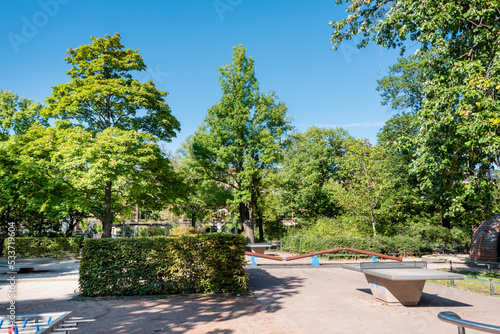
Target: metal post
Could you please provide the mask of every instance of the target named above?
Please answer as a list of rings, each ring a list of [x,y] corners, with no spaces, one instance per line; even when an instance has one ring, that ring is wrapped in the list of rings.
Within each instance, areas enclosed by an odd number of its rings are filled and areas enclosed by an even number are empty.
[[[451,260],[449,261],[450,265],[450,271],[453,271],[452,261]],[[454,287],[454,280],[451,280],[451,286]],[[460,334],[460,330],[459,328],[459,332]]]
[[[489,278],[490,284],[490,295],[494,295],[494,291],[493,282],[492,283],[493,279],[491,278]]]

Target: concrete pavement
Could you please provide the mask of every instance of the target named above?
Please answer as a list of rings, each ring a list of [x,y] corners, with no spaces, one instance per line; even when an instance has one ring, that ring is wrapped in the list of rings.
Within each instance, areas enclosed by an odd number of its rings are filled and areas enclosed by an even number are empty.
[[[437,314],[442,311],[453,311],[465,319],[500,326],[500,299],[427,283],[420,305],[411,307],[385,305],[372,296],[363,274],[340,268],[340,263],[321,261],[321,267],[310,267],[311,258],[302,259],[292,262],[278,262],[258,258],[258,267],[247,266],[248,283],[253,295],[241,296],[224,295],[202,296],[175,296],[162,299],[156,298],[106,298],[86,300],[76,297],[78,262],[61,262],[52,270],[50,266],[44,268],[45,272],[28,274],[16,281],[16,304],[18,313],[37,313],[53,311],[73,311],[73,315],[96,319],[95,323],[81,324],[77,333],[154,333],[158,329],[164,329],[156,333],[374,333],[456,333],[456,327],[438,320]],[[7,291],[10,285],[4,281],[0,286],[0,304],[4,310],[8,304]],[[0,274],[0,281],[6,275]]]

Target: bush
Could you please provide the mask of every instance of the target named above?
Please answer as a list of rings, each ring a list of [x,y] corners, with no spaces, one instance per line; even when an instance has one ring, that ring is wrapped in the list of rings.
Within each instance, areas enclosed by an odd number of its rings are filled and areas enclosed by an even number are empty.
[[[391,255],[395,253],[420,253],[432,251],[431,243],[421,239],[407,236],[385,237],[387,236],[367,237],[356,237],[344,236],[326,237],[312,236],[300,234],[296,234],[284,238],[284,249],[306,252],[311,252],[325,250],[340,247],[352,248],[362,250]]]
[[[241,292],[246,290],[246,273],[244,269],[245,259],[244,255],[245,247],[245,240],[242,236],[222,234],[199,235],[127,239],[85,239],[80,266],[80,274],[79,283],[82,296],[152,295],[187,293],[227,292]]]
[[[17,258],[47,258],[45,257],[61,259],[67,257],[78,257],[82,246],[83,238],[81,237],[58,237],[54,238],[44,237],[15,237],[15,252]],[[5,239],[4,244],[4,254],[7,254],[8,243],[8,239]]]
[[[142,237],[163,236],[164,236],[168,235],[168,231],[167,227],[155,226],[139,226],[137,230],[137,236]]]
[[[174,236],[185,235],[196,234],[201,233],[201,230],[200,229],[189,226],[178,226],[173,229],[172,233]]]

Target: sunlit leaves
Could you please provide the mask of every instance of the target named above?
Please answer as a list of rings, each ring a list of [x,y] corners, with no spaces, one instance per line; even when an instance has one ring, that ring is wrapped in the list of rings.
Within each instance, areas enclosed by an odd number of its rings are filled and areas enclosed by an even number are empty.
[[[47,120],[40,114],[42,108],[41,104],[25,98],[21,97],[14,93],[0,88],[0,139],[5,139],[12,134],[23,134],[32,126],[38,124],[48,126]]]
[[[132,78],[132,71],[144,71],[146,67],[143,59],[136,50],[126,49],[120,42],[121,37],[118,33],[111,37],[107,35],[103,38],[92,37],[92,43],[66,51],[70,56],[64,59],[73,67],[66,73],[73,79],[69,82],[53,87],[53,93],[46,101],[48,105],[43,111],[44,115],[56,117],[77,122],[90,130],[101,131],[110,127],[116,127],[121,129],[143,131],[153,134],[162,140],[169,141],[181,127],[163,98],[168,94],[157,89],[153,81],[142,83]]]

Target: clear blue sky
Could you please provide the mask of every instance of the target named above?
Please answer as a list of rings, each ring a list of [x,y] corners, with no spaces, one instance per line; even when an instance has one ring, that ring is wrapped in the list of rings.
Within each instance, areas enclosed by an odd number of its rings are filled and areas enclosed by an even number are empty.
[[[385,50],[373,45],[361,50],[356,49],[354,41],[347,42],[340,51],[332,52],[329,40],[332,30],[327,22],[345,17],[345,7],[335,6],[335,0],[289,1],[249,0],[148,1],[44,0],[37,1],[3,0],[0,16],[0,87],[40,102],[51,95],[52,86],[69,81],[69,77],[64,73],[70,68],[64,60],[67,49],[90,43],[90,36],[98,37],[119,32],[125,47],[139,50],[148,67],[148,72],[137,73],[138,80],[154,80],[158,88],[170,92],[166,99],[174,116],[181,122],[181,131],[166,148],[174,151],[201,123],[208,109],[220,99],[221,95],[217,76],[219,67],[231,62],[232,46],[242,43],[254,60],[261,91],[275,91],[281,101],[285,103],[297,131],[304,131],[314,125],[320,127],[343,127],[357,138],[368,138],[374,145],[377,132],[391,116],[390,110],[380,105],[380,94],[376,90],[376,80],[382,78],[390,65],[396,62],[398,52]]]

